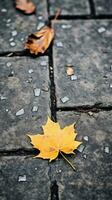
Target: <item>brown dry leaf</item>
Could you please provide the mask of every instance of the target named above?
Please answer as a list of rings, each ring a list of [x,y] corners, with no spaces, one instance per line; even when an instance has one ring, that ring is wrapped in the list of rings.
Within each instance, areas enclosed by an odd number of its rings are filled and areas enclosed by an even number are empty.
[[[40,29],[40,30],[33,34],[32,34],[29,36],[27,41],[25,45],[25,49],[29,49],[30,51],[30,53],[32,53],[36,55],[39,53],[44,53],[46,51],[54,37],[54,29],[49,27],[50,26],[44,26],[44,27]]]
[[[34,3],[30,0],[16,0],[16,8],[22,11],[27,14],[31,14],[35,11],[36,7]]]
[[[74,129],[74,124],[64,127],[66,128],[61,129],[59,123],[57,123],[53,122],[49,117],[47,121],[47,122],[43,127],[44,134],[31,135],[27,135],[30,137],[33,147],[40,150],[40,154],[35,157],[46,159],[50,159],[50,161],[51,161],[57,157],[59,153],[63,152],[67,154],[74,154],[73,150],[74,151],[81,143],[81,142],[75,140],[77,134],[75,129],[75,132]]]
[[[72,67],[68,67],[66,71],[67,75],[69,76],[74,75],[74,69]]]

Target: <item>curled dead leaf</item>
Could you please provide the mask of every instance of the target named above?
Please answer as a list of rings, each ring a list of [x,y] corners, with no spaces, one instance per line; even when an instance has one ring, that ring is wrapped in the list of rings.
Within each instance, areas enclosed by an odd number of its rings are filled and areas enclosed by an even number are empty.
[[[49,27],[50,26],[45,26],[43,27],[38,31],[34,33],[29,36],[27,41],[25,45],[25,49],[27,49],[31,52],[29,53],[32,53],[36,55],[39,53],[44,53],[48,48],[54,37],[54,29]]]
[[[22,11],[26,14],[30,14],[34,13],[34,12],[36,9],[36,7],[34,3],[30,0],[16,0],[16,7],[17,9]]]
[[[68,76],[74,75],[74,69],[71,67],[67,67],[67,68],[66,72]]]

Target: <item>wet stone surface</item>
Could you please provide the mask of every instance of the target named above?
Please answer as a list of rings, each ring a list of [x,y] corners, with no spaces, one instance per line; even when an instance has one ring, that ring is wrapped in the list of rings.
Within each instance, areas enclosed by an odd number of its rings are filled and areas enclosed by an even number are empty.
[[[110,0],[94,0],[95,6],[96,14],[101,14],[112,15],[112,1]]]
[[[21,200],[27,200],[29,199],[34,200],[38,199],[39,200],[47,200],[49,199],[50,191],[50,186],[48,174],[48,162],[46,161],[42,161],[41,159],[25,158],[24,156],[20,157],[21,156],[14,157],[16,156],[10,157],[11,156],[7,157],[1,157],[0,160],[0,199],[3,200],[16,200],[14,199]]]
[[[98,21],[100,20],[93,21],[95,20],[83,21],[80,20],[76,21],[67,21],[63,20],[57,23],[54,23],[54,27],[56,32],[56,35],[54,43],[54,67],[56,88],[57,106],[64,107],[68,107],[87,105],[93,105],[99,103],[104,106],[112,105],[112,97],[111,93],[112,91],[110,85],[112,81],[112,76],[111,65],[112,61],[111,52],[112,41],[111,40],[112,24],[112,20],[106,20]],[[75,78],[71,77],[66,74],[67,66],[71,66],[69,65],[73,66]],[[65,104],[60,100],[66,96],[70,99]],[[57,42],[62,42],[63,47],[57,47]],[[63,30],[63,25],[69,25],[69,28]],[[99,28],[101,30],[101,26],[105,28],[105,31],[101,31],[99,33]]]
[[[98,200],[110,200],[112,195],[112,189],[111,191],[112,183],[111,184],[112,177],[111,173],[112,161],[111,157],[112,155],[112,139],[111,135],[112,131],[112,111],[108,112],[94,113],[92,118],[87,114],[81,114],[74,112],[58,112],[58,120],[62,127],[74,123],[78,120],[77,126],[76,126],[78,134],[77,136],[77,140],[82,141],[82,147],[76,152],[76,156],[70,155],[66,156],[76,168],[75,172],[61,156],[56,160],[56,164],[54,170],[57,174],[56,178],[59,186],[59,194],[60,200],[68,199],[72,200],[76,199],[77,200],[97,199]],[[84,138],[86,136],[90,137],[88,141],[85,141]],[[109,151],[106,150],[108,146]]]
[[[79,1],[72,0],[66,1],[68,0],[49,0],[50,4],[50,14],[53,15],[56,13],[57,9],[61,9],[61,15],[77,15],[86,14],[90,14],[90,11],[89,4],[88,0],[77,0]]]
[[[29,138],[28,141],[26,136],[27,132],[38,133],[42,132],[41,128],[42,124],[46,122],[49,111],[49,100],[50,102],[49,92],[41,90],[44,84],[49,84],[48,66],[47,62],[47,57],[33,59],[33,58],[16,57],[14,58],[0,58],[0,71],[1,69],[0,78],[0,149],[8,150],[22,148],[32,148],[29,142]],[[40,88],[41,92],[39,96],[34,95],[34,88]],[[40,63],[46,60],[46,66],[41,66]],[[35,73],[29,74],[28,72],[31,67]],[[7,66],[7,63],[11,63],[11,67]],[[14,70],[14,74],[10,73]]]
[[[25,15],[22,13],[21,13],[15,9],[15,6],[13,1],[5,0],[0,2],[0,18],[1,22],[0,35],[0,43],[1,49],[0,47],[0,52],[13,51],[18,51],[23,50],[25,41],[29,34],[36,31],[39,24],[39,23],[43,23],[46,19],[47,21],[47,9],[46,2],[45,0],[41,2],[37,0],[34,0],[35,4],[36,4],[37,10],[36,14],[29,15]]]

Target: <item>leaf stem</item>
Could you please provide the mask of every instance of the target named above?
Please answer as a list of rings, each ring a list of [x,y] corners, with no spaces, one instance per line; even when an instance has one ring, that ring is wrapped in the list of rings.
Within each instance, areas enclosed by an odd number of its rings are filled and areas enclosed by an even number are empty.
[[[67,163],[71,166],[74,171],[76,171],[76,169],[70,161],[66,158],[62,152],[60,152],[61,155]]]
[[[54,22],[56,20],[61,13],[61,9],[57,9],[57,11],[53,20]]]

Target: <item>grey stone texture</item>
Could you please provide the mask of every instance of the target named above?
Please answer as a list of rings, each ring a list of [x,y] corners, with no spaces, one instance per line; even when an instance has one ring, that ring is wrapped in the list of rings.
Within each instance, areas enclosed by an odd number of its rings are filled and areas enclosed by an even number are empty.
[[[68,160],[77,168],[75,172],[64,159],[60,156],[56,163],[54,170],[57,174],[56,178],[58,182],[59,188],[59,199],[62,200],[68,199],[71,200],[85,200],[89,199],[94,200],[92,199],[101,200],[110,200],[112,195],[112,181],[111,183],[112,177],[111,173],[112,161],[111,157],[112,155],[112,139],[111,135],[112,131],[112,111],[108,112],[93,113],[93,116],[90,117],[89,115],[85,113],[81,114],[71,111],[73,112],[58,112],[58,120],[60,123],[62,128],[67,125],[74,123],[78,120],[76,128],[78,134],[76,140],[82,141],[82,145],[85,147],[82,153],[77,151],[75,155],[65,155]],[[105,146],[110,148],[110,153],[105,153]],[[88,141],[84,141],[84,136],[88,136]]]
[[[50,184],[48,174],[48,163],[49,162],[40,160],[41,159],[26,158],[23,156],[16,156],[12,157],[8,156],[10,157],[1,157],[0,160],[0,200],[37,200],[48,200],[50,195]]]
[[[0,52],[13,51],[19,51],[24,49],[24,45],[27,38],[29,34],[30,34],[37,31],[37,29],[40,23],[43,23],[46,19],[47,21],[47,5],[45,0],[41,1],[36,0],[34,1],[36,5],[36,10],[37,10],[36,14],[30,15],[25,15],[16,10],[14,3],[14,1],[4,0],[0,2],[0,19],[1,23],[0,34]],[[17,35],[13,36],[14,35],[14,31],[17,31]]]
[[[112,105],[112,89],[110,86],[112,82],[112,59],[111,55],[112,49],[111,51],[112,42],[111,38],[112,26],[112,20],[86,20],[68,21],[62,20],[54,23],[53,25],[56,33],[53,50],[54,54],[54,72],[56,88],[57,104],[58,107],[68,107],[87,105],[93,105],[99,103],[103,106],[107,106]],[[70,76],[67,75],[66,70],[68,66],[72,66],[77,77],[77,80],[72,80]],[[64,103],[60,100],[66,96],[70,100],[63,104]],[[105,27],[103,32],[99,33],[99,28]],[[59,47],[57,45],[58,42],[62,42],[63,46]],[[64,29],[62,28],[64,24]]]
[[[5,58],[1,57],[0,60],[0,72],[1,70],[0,77],[0,150],[7,150],[23,148],[32,148],[26,135],[28,132],[37,133],[42,133],[41,125],[45,123],[47,119],[47,115],[49,114],[49,103],[50,101],[49,92],[44,90],[42,87],[49,86],[48,62],[48,57],[35,58],[19,57]],[[35,97],[34,93],[34,89],[38,87],[41,91],[40,96]],[[32,110],[34,106],[38,106],[38,112],[33,112]],[[40,66],[42,61],[46,61],[46,65]],[[28,71],[32,68],[34,72],[30,75]],[[9,68],[9,62],[11,66]]]
[[[96,14],[103,14],[110,15],[111,14],[112,16],[112,1],[110,0],[94,0],[95,6]]]
[[[50,6],[50,14],[53,15],[56,13],[57,9],[61,9],[61,14],[64,15],[77,15],[90,14],[90,12],[89,1],[87,0],[68,0],[70,1],[64,0],[49,0]]]

